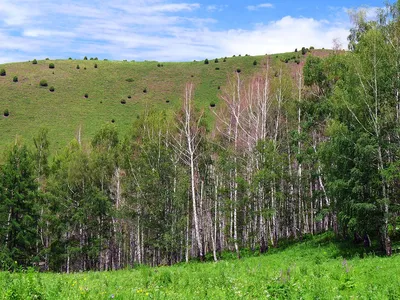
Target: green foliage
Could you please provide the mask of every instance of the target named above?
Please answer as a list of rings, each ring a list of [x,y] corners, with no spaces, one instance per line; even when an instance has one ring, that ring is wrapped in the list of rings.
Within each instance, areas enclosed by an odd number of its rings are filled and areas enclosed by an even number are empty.
[[[54,69],[55,67],[54,63],[50,63],[49,66],[50,69]]]
[[[37,64],[38,63],[36,59],[33,59],[32,64]]]
[[[6,76],[6,71],[3,67],[1,70],[0,68],[0,76]]]
[[[207,59],[205,59],[204,62],[204,64],[209,64],[209,60]]]
[[[55,89],[52,85],[49,89],[50,92],[54,92],[55,90]]]
[[[48,84],[47,80],[43,79],[42,79],[39,84],[41,87],[47,87],[48,85]]]
[[[18,82],[18,76],[14,76],[13,78],[13,82]]]
[[[126,100],[125,99],[121,99],[120,103],[121,101],[121,104],[126,104]]]
[[[80,69],[79,63],[76,67],[76,69],[80,70],[78,69]]]
[[[219,61],[217,57],[214,61],[214,63],[219,63]]]
[[[94,66],[94,68],[98,68],[97,62]]]
[[[8,109],[5,109],[3,113],[4,116],[6,117],[10,116],[8,115],[10,114]]]
[[[254,60],[253,65],[254,66],[256,66],[258,64],[257,60]]]
[[[86,98],[90,97],[89,96],[88,93],[85,93],[84,96]]]
[[[85,55],[84,60],[88,60],[87,55],[86,57]]]

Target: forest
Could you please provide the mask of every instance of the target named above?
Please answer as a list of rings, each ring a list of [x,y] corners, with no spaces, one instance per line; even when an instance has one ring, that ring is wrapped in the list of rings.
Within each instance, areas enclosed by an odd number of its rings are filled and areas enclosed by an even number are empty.
[[[13,270],[20,267],[36,266],[44,271],[69,272],[95,270],[115,270],[142,264],[153,266],[169,265],[194,259],[218,261],[224,251],[232,251],[239,259],[244,249],[264,253],[284,240],[302,240],[304,236],[330,231],[344,239],[349,239],[366,247],[379,247],[383,255],[392,256],[392,242],[399,238],[400,199],[400,0],[381,9],[372,21],[361,11],[352,13],[353,26],[349,39],[349,51],[340,51],[340,44],[326,58],[308,55],[306,62],[293,69],[283,62],[273,66],[267,57],[263,63],[263,72],[244,81],[239,70],[231,74],[221,96],[222,106],[212,110],[213,121],[205,121],[204,111],[197,109],[193,100],[197,87],[189,82],[182,86],[182,103],[180,111],[172,113],[151,109],[134,120],[129,135],[120,136],[114,124],[103,125],[89,143],[82,142],[80,133],[62,150],[51,154],[47,128],[40,130],[31,142],[23,142],[17,137],[1,159],[0,176],[0,270]]]

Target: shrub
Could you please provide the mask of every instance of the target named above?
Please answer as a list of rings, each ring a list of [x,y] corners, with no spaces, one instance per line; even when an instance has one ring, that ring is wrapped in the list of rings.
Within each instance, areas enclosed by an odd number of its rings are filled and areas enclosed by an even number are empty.
[[[71,56],[70,58],[69,56],[68,60],[72,60]]]
[[[98,60],[97,56],[96,58],[95,56],[94,60]]]
[[[207,59],[205,59],[204,62],[204,64],[209,64],[209,60]]]
[[[84,67],[84,71],[85,70],[88,68]]]
[[[236,57],[236,55],[233,55],[233,57]]]
[[[79,63],[76,67],[76,69],[80,70],[78,69],[80,69]]]
[[[47,60],[49,60],[49,58],[44,59]]]
[[[3,113],[4,116],[6,117],[10,116],[8,115],[10,114],[8,109],[5,109]]]
[[[210,105],[210,107],[215,107],[216,106],[215,102],[211,102]]]
[[[0,72],[0,76],[6,76],[6,70],[5,69],[1,69]]]
[[[241,54],[237,55],[240,57],[241,57]]]
[[[218,67],[216,67],[215,70],[220,70],[220,68]]]
[[[285,63],[288,63],[289,61],[290,60],[286,58],[285,61]]]
[[[54,92],[55,90],[55,89],[52,85],[49,89],[50,92]]]
[[[315,49],[314,46],[309,46],[311,47],[308,49],[313,50]]]
[[[85,93],[84,96],[86,98],[88,98],[88,93]]]
[[[195,75],[191,75],[192,79],[194,76]]]
[[[254,60],[253,65],[256,66],[258,64],[256,60]]]
[[[296,52],[297,54],[298,50],[297,47],[294,52]]]
[[[54,69],[55,67],[54,63],[50,63],[49,66],[50,69]]]
[[[169,103],[170,101],[171,100],[166,100],[166,103]]]
[[[237,73],[241,73],[241,69],[239,67],[236,71]]]
[[[47,80],[43,79],[40,81],[40,86],[45,87],[49,86],[48,85]]]
[[[221,88],[221,86],[218,86],[218,90],[222,89]]]
[[[115,119],[112,119],[111,122],[114,123],[115,123]]]
[[[37,64],[37,60],[35,58],[32,62],[32,64]]]
[[[300,64],[300,60],[298,59],[296,59],[295,62],[296,64]]]
[[[132,78],[127,78],[126,81],[129,82],[133,82],[135,80]]]
[[[304,55],[307,53],[307,49],[304,47],[303,46],[301,51],[303,56]]]
[[[147,93],[147,87],[143,89],[143,93]]]
[[[126,98],[131,99],[131,95],[127,95],[129,96]]]
[[[13,82],[18,82],[18,77],[16,76],[13,77]]]
[[[161,64],[159,63],[158,62],[157,67],[161,67]]]
[[[214,62],[217,63],[219,63],[219,61],[217,57]]]
[[[84,60],[87,60],[88,59],[86,55],[84,58]]]
[[[94,66],[94,68],[98,68],[97,62]]]
[[[126,100],[125,99],[121,99],[120,103],[121,101],[121,104],[126,104]]]
[[[223,60],[223,62],[226,62],[227,60],[226,56]]]
[[[93,60],[92,56],[90,59],[91,60]]]

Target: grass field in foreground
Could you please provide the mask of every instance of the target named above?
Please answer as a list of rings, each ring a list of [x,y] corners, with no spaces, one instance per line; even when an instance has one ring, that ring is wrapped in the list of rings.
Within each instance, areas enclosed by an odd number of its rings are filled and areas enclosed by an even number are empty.
[[[274,249],[266,255],[249,257],[239,260],[227,258],[216,263],[212,262],[202,263],[194,262],[167,267],[152,268],[146,267],[138,267],[134,269],[111,272],[97,272],[66,274],[37,273],[30,271],[23,273],[0,273],[0,291],[1,299],[269,299],[400,299],[400,254],[389,258],[370,255],[357,254],[353,251],[347,252],[348,246],[342,248],[340,243],[332,242],[331,234],[324,234],[305,242],[290,246],[284,249]],[[359,248],[356,252],[362,253],[363,249]]]

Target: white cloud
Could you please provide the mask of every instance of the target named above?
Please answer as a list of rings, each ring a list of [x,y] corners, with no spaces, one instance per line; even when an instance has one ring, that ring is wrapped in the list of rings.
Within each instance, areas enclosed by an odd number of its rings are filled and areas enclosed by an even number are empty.
[[[250,11],[254,11],[264,8],[272,8],[274,7],[273,4],[269,3],[261,3],[263,4],[253,5],[247,6],[247,9]]]
[[[289,16],[267,23],[258,24],[245,30],[236,28],[226,29],[218,29],[218,23],[215,19],[204,17],[200,14],[210,16],[207,12],[220,11],[228,6],[222,5],[202,6],[196,3],[173,3],[168,0],[115,0],[111,1],[101,0],[60,0],[56,3],[52,0],[40,0],[40,6],[33,0],[0,0],[0,63],[15,60],[24,61],[43,57],[59,58],[91,56],[111,59],[177,61],[220,57],[247,53],[252,55],[285,52],[304,46],[331,47],[333,38],[339,38],[345,46],[348,24],[331,22],[309,18],[298,18]],[[259,8],[272,6],[268,3],[263,3]]]

